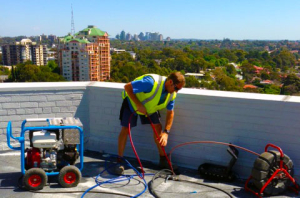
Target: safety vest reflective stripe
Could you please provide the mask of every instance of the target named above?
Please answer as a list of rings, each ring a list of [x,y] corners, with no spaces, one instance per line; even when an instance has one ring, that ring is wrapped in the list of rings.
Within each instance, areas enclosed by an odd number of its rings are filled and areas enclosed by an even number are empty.
[[[154,93],[148,98],[147,98],[143,101],[142,102],[143,105],[145,105],[145,104],[153,99],[154,99],[154,98],[159,90],[160,87],[162,82],[163,77],[161,76],[159,76],[158,83],[156,87],[156,89]]]
[[[146,76],[151,76],[154,80],[154,84],[152,90],[148,93],[140,92],[135,94],[138,100],[143,104],[147,111],[147,114],[150,115],[155,112],[162,109],[167,107],[168,103],[176,98],[176,91],[171,94],[168,93],[165,100],[162,104],[158,104],[160,100],[162,94],[162,90],[163,90],[166,77],[157,75],[158,74],[146,74],[144,75],[139,77],[134,80],[134,81],[143,79]],[[134,110],[138,114],[143,115],[143,114],[137,111],[137,107],[135,103],[132,101],[130,97],[128,97],[130,103]],[[125,90],[124,90],[122,94],[124,100],[127,96],[128,96]]]
[[[173,98],[174,96],[174,91],[170,96],[167,103],[168,105],[169,103]]]

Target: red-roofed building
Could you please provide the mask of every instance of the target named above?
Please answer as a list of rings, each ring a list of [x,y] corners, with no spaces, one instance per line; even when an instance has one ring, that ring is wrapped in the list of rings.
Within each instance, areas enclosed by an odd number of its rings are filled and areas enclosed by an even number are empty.
[[[255,71],[255,73],[259,74],[264,68],[260,67],[254,65]]]
[[[257,87],[257,86],[250,84],[246,84],[246,86],[245,84],[243,88],[246,89],[256,89]]]
[[[294,53],[292,54],[297,53],[298,53],[298,50],[291,50],[290,53]]]
[[[287,74],[280,74],[279,77],[283,79],[287,78]]]
[[[265,80],[260,82],[262,84],[274,84],[274,82],[270,80]]]

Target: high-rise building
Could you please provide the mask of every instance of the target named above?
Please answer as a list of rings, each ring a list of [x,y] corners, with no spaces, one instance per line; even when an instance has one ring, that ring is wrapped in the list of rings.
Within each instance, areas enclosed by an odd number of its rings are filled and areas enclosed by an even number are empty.
[[[46,49],[46,45],[38,45],[34,42],[33,42],[29,39],[23,39],[19,42],[14,43],[16,44],[10,45],[4,45],[2,46],[3,54],[3,64],[6,65],[14,65],[25,62],[25,61],[30,60],[34,65],[38,65],[38,66],[47,64],[46,56],[47,52]]]
[[[140,40],[137,34],[134,34],[133,40],[138,41]]]
[[[159,34],[159,41],[163,41],[163,35],[161,34]]]
[[[52,35],[48,35],[48,39],[52,42],[50,43],[54,43],[56,41],[57,37],[56,36],[51,34]]]
[[[153,33],[148,34],[150,35],[149,40],[154,41],[159,41],[159,33],[157,32]]]
[[[126,34],[124,30],[122,32],[121,30],[120,36],[120,40],[125,40],[126,38]]]
[[[151,33],[150,32],[146,32],[145,36],[145,40],[150,40],[150,35]]]
[[[127,33],[126,36],[126,40],[128,41],[132,40],[132,35],[129,33]]]
[[[48,38],[48,36],[44,34],[41,34],[43,35],[39,35],[41,36],[41,40],[47,40]]]
[[[110,79],[110,44],[107,32],[104,32],[94,26],[91,25],[84,29],[80,31],[73,36],[71,35],[59,39],[58,50],[58,63],[61,69],[61,73],[67,80],[72,81],[104,81]]]
[[[143,32],[140,32],[139,36],[138,36],[141,41],[145,40],[145,37]]]

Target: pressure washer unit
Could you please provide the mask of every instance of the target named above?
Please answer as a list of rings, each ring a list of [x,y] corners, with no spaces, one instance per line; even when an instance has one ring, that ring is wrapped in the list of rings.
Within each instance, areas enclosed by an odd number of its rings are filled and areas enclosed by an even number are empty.
[[[42,190],[47,181],[47,176],[59,175],[59,184],[63,187],[73,187],[77,186],[81,179],[81,171],[83,168],[83,127],[81,121],[77,118],[70,117],[66,118],[53,118],[49,119],[45,118],[33,119],[25,119],[22,124],[20,137],[14,137],[12,131],[11,122],[8,123],[7,130],[7,141],[8,147],[14,150],[21,150],[21,171],[23,175],[23,184],[26,189],[31,190]],[[24,127],[27,122],[47,122],[47,126]],[[12,147],[10,143],[10,137],[16,140],[20,143],[20,147]],[[29,146],[25,146],[25,133],[29,133]],[[73,165],[80,155],[80,169]]]

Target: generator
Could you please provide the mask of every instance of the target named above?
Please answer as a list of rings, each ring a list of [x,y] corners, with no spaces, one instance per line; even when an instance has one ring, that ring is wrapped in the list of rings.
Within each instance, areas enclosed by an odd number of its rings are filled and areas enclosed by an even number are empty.
[[[7,130],[7,143],[10,148],[14,150],[21,150],[21,171],[23,175],[23,186],[29,190],[42,190],[47,181],[47,176],[58,175],[59,184],[64,187],[73,187],[77,186],[81,179],[81,171],[83,167],[83,126],[81,122],[78,118],[69,117],[67,118],[50,118],[28,119],[24,120],[21,127],[21,133],[20,137],[13,137],[11,129],[11,122],[8,123]],[[46,126],[24,127],[29,122],[47,122]],[[20,147],[11,147],[10,142],[11,137],[12,138],[20,142]],[[29,132],[29,146],[25,146],[25,134]],[[80,156],[80,167],[78,168],[74,166],[76,161]]]

